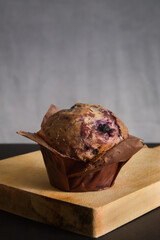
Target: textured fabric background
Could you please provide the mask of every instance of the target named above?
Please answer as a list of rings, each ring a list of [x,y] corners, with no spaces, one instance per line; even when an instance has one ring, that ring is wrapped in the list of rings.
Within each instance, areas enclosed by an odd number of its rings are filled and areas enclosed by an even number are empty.
[[[38,131],[43,116],[51,103],[61,108],[67,108],[78,102],[82,102],[99,104],[110,109],[124,121],[132,134],[142,138],[148,142],[160,142],[160,17],[160,0],[154,0],[74,0],[4,0],[0,0],[0,143],[23,142],[31,142],[15,134],[17,130]]]

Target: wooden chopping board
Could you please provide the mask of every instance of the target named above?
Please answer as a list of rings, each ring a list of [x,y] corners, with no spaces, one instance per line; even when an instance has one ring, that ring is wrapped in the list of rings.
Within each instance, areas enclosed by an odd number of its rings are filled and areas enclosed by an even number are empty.
[[[144,214],[160,205],[160,148],[151,149],[147,148],[143,148],[137,153],[124,165],[116,179],[115,184],[109,189],[97,192],[75,193],[64,192],[52,187],[49,182],[42,156],[40,151],[22,155],[10,158],[0,161],[0,209],[34,220],[49,224],[84,235],[92,237],[98,237],[109,232],[126,223]]]

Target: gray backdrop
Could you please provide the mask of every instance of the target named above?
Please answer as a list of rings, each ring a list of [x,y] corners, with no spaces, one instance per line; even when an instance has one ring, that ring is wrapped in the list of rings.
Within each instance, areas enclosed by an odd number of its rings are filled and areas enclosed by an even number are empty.
[[[67,108],[77,102],[93,103],[102,105],[112,110],[126,123],[131,133],[142,138],[148,142],[160,142],[160,113],[159,109],[160,99],[160,0],[56,0],[0,0],[0,143],[23,142],[31,142],[19,136],[15,132],[20,129],[34,131],[38,130],[43,116],[51,103],[63,108]]]

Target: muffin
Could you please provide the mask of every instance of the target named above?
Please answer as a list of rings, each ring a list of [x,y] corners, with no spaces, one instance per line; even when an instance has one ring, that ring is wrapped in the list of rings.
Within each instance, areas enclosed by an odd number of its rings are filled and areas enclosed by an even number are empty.
[[[41,129],[36,133],[28,133],[20,131],[19,134],[38,142],[42,153],[47,170],[50,182],[53,186],[66,191],[92,191],[105,189],[111,186],[120,169],[127,160],[134,154],[143,147],[143,143],[141,139],[129,135],[128,129],[122,121],[111,111],[99,105],[77,103],[69,109],[60,110],[52,104],[44,117],[41,125]]]
[[[94,158],[96,158],[101,155],[120,142],[128,137],[128,129],[118,117],[110,111],[98,105],[95,105],[78,103],[69,109],[59,111],[49,117],[45,124],[42,124],[41,130],[37,134],[44,139],[47,143],[61,153],[74,158],[79,159],[85,162],[91,161]]]

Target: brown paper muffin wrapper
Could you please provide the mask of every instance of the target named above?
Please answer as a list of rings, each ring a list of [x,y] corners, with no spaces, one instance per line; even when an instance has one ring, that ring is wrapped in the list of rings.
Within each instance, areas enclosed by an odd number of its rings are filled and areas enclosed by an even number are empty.
[[[46,143],[37,133],[32,133],[20,131],[19,134],[32,140],[38,143],[43,156],[44,161],[48,175],[51,185],[55,187],[64,191],[81,192],[102,190],[111,187],[114,181],[122,166],[138,151],[144,146],[142,140],[136,137],[129,135],[127,139],[124,140],[120,143],[108,151],[99,159],[92,162],[86,163],[82,161],[77,159],[71,158],[58,152],[53,148]]]

